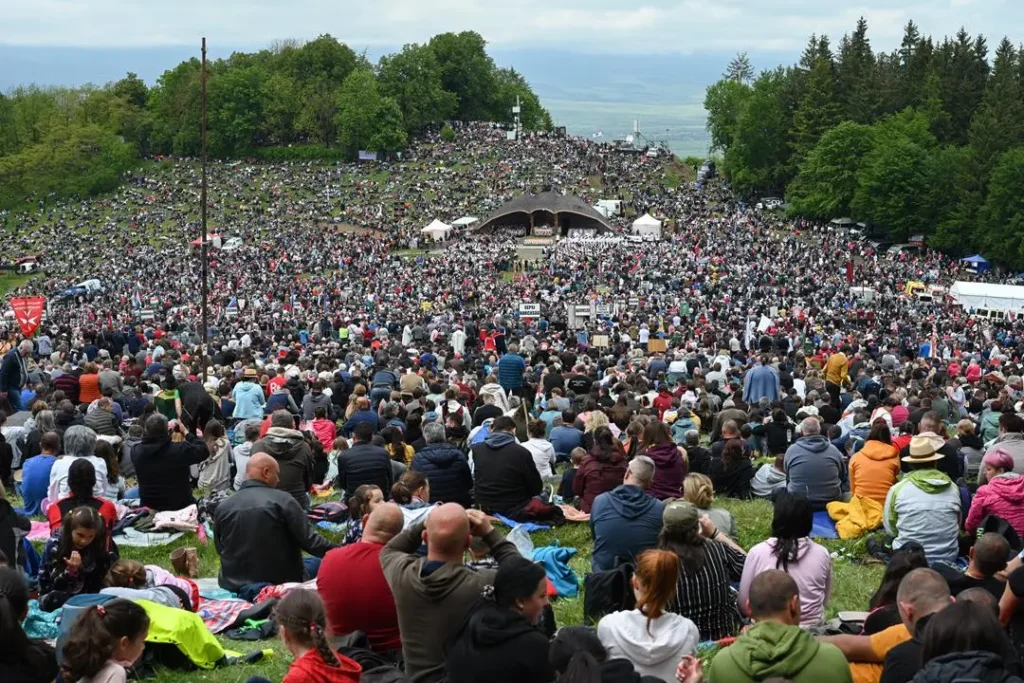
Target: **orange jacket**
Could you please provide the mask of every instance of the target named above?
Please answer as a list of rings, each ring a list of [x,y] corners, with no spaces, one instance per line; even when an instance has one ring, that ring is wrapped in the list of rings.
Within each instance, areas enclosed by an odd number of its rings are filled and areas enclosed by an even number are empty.
[[[851,494],[872,499],[884,505],[885,499],[889,490],[896,482],[900,472],[899,450],[894,446],[878,441],[869,440],[851,459],[849,465],[849,474]]]
[[[98,374],[94,373],[84,373],[79,378],[79,383],[80,387],[79,398],[80,403],[88,404],[102,397],[100,387]]]

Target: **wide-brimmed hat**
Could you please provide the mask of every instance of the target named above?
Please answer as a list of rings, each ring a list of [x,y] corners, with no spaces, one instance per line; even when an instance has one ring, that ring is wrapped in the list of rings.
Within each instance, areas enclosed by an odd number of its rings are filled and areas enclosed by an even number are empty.
[[[940,436],[934,435],[923,434],[912,437],[909,447],[909,455],[902,458],[902,461],[908,463],[921,463],[937,461],[942,459],[946,456],[937,452],[945,444]]]
[[[258,377],[258,374],[255,368],[247,367],[244,372],[244,378],[250,379],[254,379]]]

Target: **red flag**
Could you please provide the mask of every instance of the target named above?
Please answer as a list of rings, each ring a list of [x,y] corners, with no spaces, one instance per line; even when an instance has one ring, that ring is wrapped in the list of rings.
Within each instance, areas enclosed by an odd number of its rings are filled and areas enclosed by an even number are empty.
[[[854,265],[852,261],[848,261],[846,264],[846,276],[848,283],[853,283],[854,279]]]
[[[23,333],[27,337],[33,336],[40,324],[46,301],[44,297],[38,296],[36,297],[20,297],[10,299],[10,305],[15,314],[18,323]]]

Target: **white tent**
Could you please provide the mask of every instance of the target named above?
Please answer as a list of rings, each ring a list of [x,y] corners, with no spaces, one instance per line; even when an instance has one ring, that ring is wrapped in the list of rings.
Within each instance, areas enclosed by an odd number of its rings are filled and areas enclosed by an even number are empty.
[[[652,236],[659,239],[661,238],[662,222],[653,217],[648,212],[633,223],[632,227],[633,233],[642,236]]]
[[[452,227],[435,218],[435,220],[429,225],[421,230],[422,233],[429,236],[435,240],[445,240],[452,229]]]
[[[959,304],[967,309],[977,309],[981,308],[1015,312],[1024,310],[1024,287],[989,283],[956,281],[947,293]]]
[[[456,227],[462,227],[472,225],[478,222],[479,218],[467,216],[454,221],[452,225]]]

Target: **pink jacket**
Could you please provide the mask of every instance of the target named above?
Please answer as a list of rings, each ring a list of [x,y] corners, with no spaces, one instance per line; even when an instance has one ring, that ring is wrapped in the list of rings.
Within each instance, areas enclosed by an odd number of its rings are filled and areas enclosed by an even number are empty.
[[[974,496],[965,525],[967,532],[973,534],[987,515],[995,515],[1004,519],[1024,538],[1024,477],[1001,475],[979,488]]]

